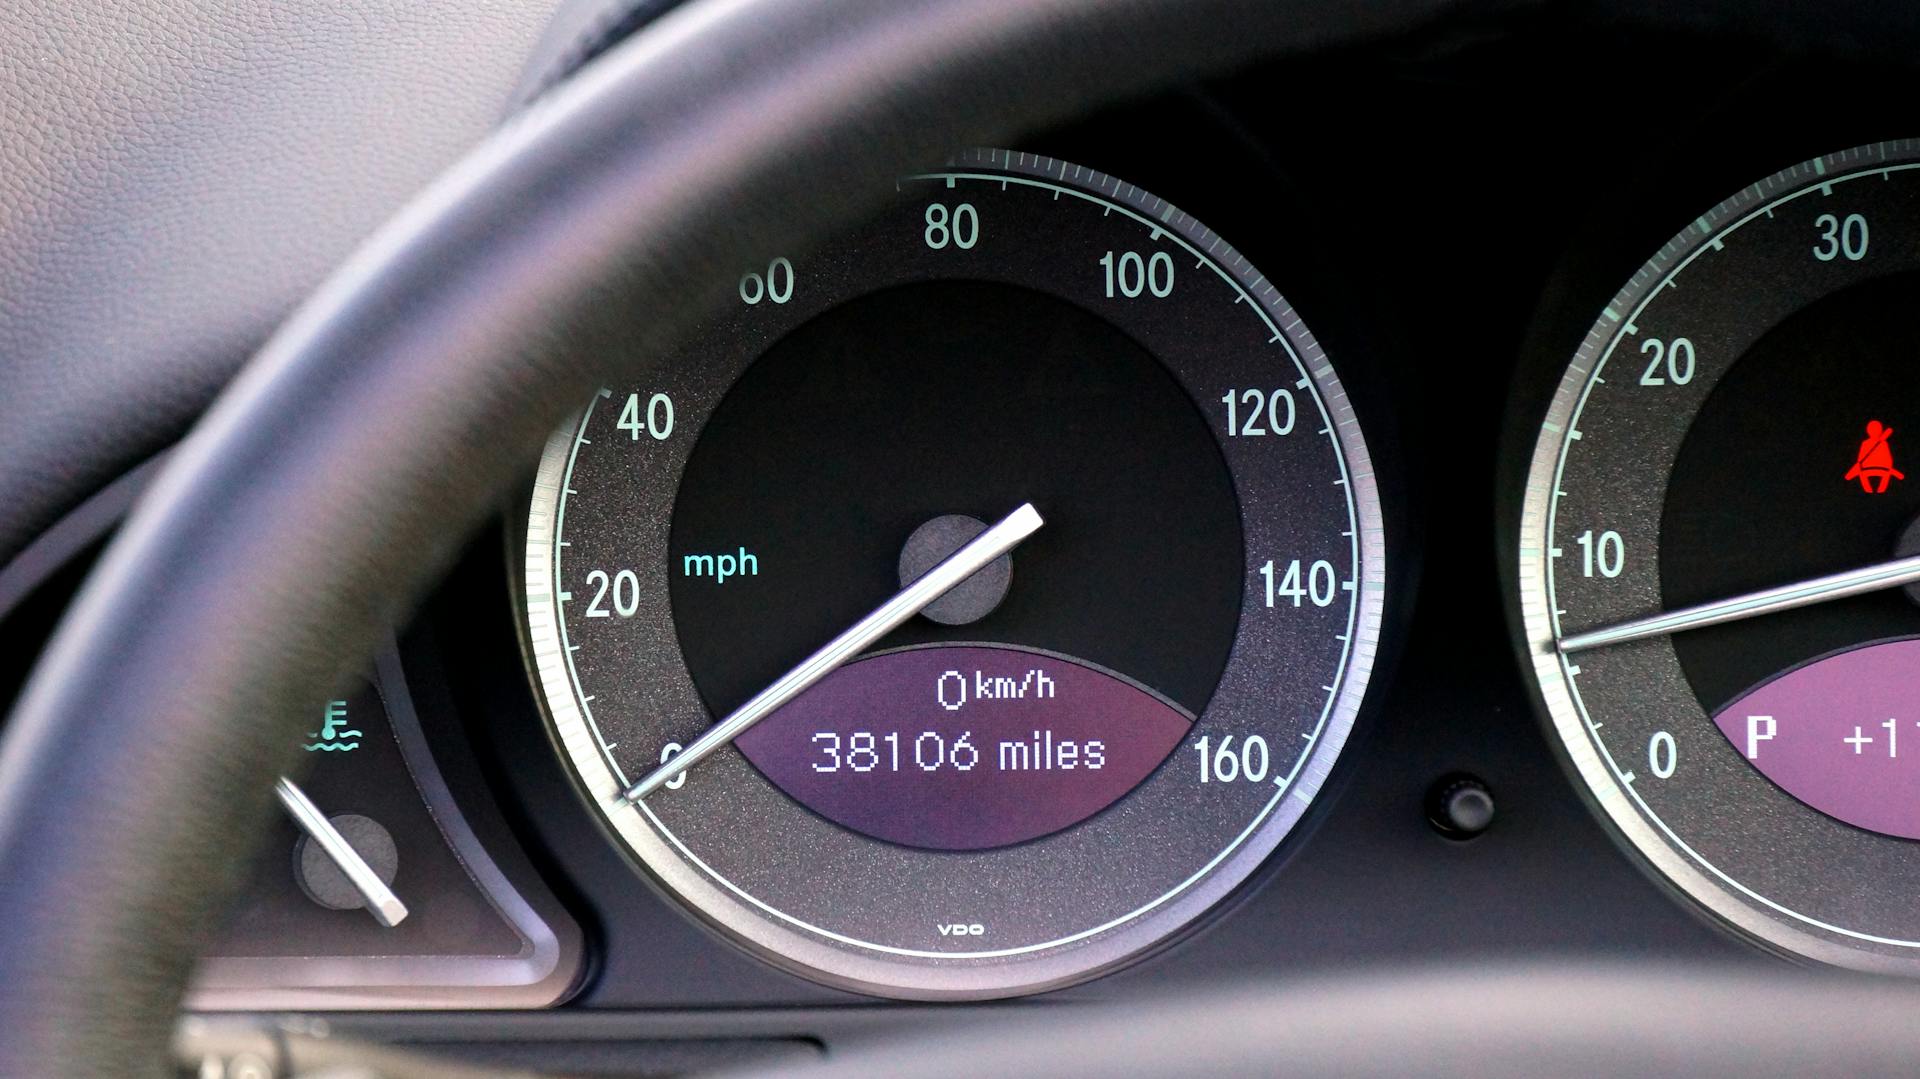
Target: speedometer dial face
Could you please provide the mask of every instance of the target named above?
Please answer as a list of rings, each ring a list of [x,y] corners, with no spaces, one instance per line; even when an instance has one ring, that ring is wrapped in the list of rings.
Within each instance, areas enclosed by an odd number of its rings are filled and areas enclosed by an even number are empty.
[[[1383,548],[1372,470],[1350,405],[1322,348],[1273,287],[1222,240],[1173,206],[1105,175],[1034,155],[978,150],[937,173],[903,180],[898,208],[808,254],[774,255],[742,276],[734,307],[646,384],[609,386],[547,447],[529,515],[525,573],[530,644],[551,723],[584,793],[640,863],[698,913],[765,956],[836,985],[911,996],[989,996],[1059,985],[1115,964],[1185,925],[1247,877],[1302,817],[1342,748],[1365,689],[1380,622]],[[622,793],[1003,517],[1026,504],[1044,521],[1029,537],[845,657],[713,755],[637,801]]]
[[[1646,265],[1602,312],[1562,382],[1538,441],[1526,496],[1519,560],[1522,613],[1544,699],[1574,764],[1609,819],[1665,875],[1720,916],[1779,948],[1842,965],[1920,973],[1920,589],[1920,470],[1920,368],[1920,144],[1899,141],[1832,154],[1757,182],[1699,218]]]

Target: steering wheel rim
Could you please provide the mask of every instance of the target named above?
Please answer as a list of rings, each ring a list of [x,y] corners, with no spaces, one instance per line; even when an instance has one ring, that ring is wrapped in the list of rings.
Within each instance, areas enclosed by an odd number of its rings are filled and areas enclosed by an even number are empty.
[[[1453,6],[1450,0],[1345,5],[1234,0],[850,0],[826,12],[802,0],[699,0],[601,58],[476,150],[378,234],[278,333],[181,446],[113,543],[41,659],[0,744],[0,973],[0,1075],[142,1075],[157,1071],[196,947],[236,881],[246,836],[268,817],[270,778],[297,765],[296,717],[374,647],[516,478],[548,432],[614,366],[666,354],[760,251],[797,246],[878,206],[898,170],[1125,94],[1262,55],[1325,46],[1415,25]]]
[[[1380,27],[1403,28],[1445,0],[1404,0],[1357,9],[1215,0],[858,0],[829,10],[794,0],[707,0],[684,7],[593,64],[480,147],[365,245],[273,339],[182,444],[114,541],[49,645],[10,721],[0,763],[0,923],[19,940],[0,953],[0,1074],[144,1074],[158,1064],[197,943],[234,883],[244,836],[267,818],[270,777],[296,766],[294,718],[372,648],[381,625],[396,621],[565,415],[617,361],[665,354],[759,250],[796,245],[877,207],[898,171],[959,146],[1069,114],[1109,97],[1286,47],[1322,45]]]

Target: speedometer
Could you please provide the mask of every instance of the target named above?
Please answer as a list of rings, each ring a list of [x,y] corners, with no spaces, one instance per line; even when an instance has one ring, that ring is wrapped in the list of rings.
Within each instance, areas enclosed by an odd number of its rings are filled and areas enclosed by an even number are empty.
[[[1300,820],[1342,749],[1367,685],[1382,609],[1383,537],[1365,440],[1328,356],[1276,290],[1222,239],[1165,201],[1091,170],[1031,155],[979,150],[902,184],[898,208],[806,254],[773,252],[741,276],[733,308],[646,384],[609,386],[547,446],[528,516],[525,582],[531,652],[554,733],[586,797],[640,864],[702,916],[766,958],[840,986],[910,996],[986,996],[1058,986],[1118,963],[1187,924],[1249,875]]]
[[[1897,141],[1831,154],[1755,182],[1698,218],[1663,248],[1602,310],[1562,381],[1538,439],[1526,494],[1519,562],[1520,607],[1545,703],[1578,774],[1610,821],[1660,872],[1718,916],[1776,948],[1851,967],[1920,973],[1920,858],[1920,514],[1920,404],[1914,364],[1920,353],[1920,144]]]

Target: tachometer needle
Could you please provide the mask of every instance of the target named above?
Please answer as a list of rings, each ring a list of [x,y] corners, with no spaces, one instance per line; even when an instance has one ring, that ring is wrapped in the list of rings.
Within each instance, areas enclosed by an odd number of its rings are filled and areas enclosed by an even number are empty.
[[[1920,554],[1787,585],[1780,586],[1603,627],[1560,638],[1556,650],[1564,654],[1705,627],[1920,582]]]
[[[364,900],[367,909],[383,927],[394,928],[409,915],[408,909],[375,871],[301,788],[285,777],[281,777],[276,785],[276,795],[293,820],[329,857],[348,879]]]
[[[759,722],[1036,532],[1045,521],[1031,504],[1023,504],[1006,517],[978,535],[785,674],[624,792],[625,801],[640,801],[746,732]]]

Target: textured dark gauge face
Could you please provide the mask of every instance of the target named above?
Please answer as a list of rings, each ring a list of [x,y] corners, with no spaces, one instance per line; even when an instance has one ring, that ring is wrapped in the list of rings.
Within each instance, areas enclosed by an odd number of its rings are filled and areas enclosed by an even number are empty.
[[[1116,964],[1188,923],[1253,871],[1302,817],[1342,748],[1365,688],[1379,627],[1383,555],[1378,507],[1363,438],[1328,357],[1278,293],[1222,240],[1167,203],[1112,178],[1046,158],[979,150],[939,173],[902,180],[898,208],[808,254],[774,254],[742,274],[735,307],[648,383],[609,387],[549,445],[530,513],[527,571],[530,638],[555,733],[586,795],[647,870],[702,915],[765,956],[837,985],[914,996],[987,996],[1059,985]],[[672,782],[636,802],[621,793],[983,530],[1027,503],[1045,520],[1035,533]]]
[[[1915,972],[1920,952],[1920,660],[1920,563],[1920,470],[1920,377],[1920,146],[1902,141],[1836,153],[1757,182],[1705,215],[1663,249],[1605,309],[1566,375],[1541,434],[1528,487],[1520,565],[1522,609],[1546,703],[1574,762],[1609,817],[1658,868],[1719,915],[1776,946],[1844,965]]]

